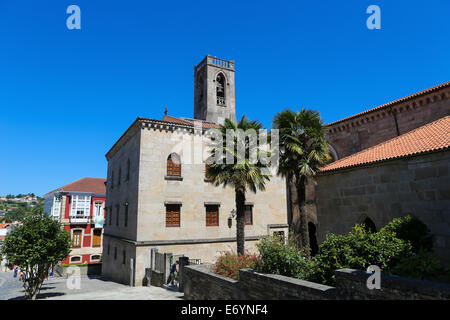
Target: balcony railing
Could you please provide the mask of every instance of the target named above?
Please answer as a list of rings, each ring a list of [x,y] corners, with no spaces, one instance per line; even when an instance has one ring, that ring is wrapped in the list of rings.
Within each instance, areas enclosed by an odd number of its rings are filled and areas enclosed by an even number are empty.
[[[77,223],[84,224],[89,223],[90,218],[87,216],[75,215],[77,216],[69,216],[69,222],[72,223]]]
[[[200,69],[207,64],[212,65],[219,66],[227,69],[234,70],[234,60],[230,60],[230,61],[207,55],[203,61],[199,64],[196,67],[197,70]]]

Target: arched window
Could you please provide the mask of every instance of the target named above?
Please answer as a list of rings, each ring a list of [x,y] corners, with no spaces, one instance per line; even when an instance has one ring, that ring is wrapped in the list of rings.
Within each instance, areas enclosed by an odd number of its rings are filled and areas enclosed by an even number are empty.
[[[216,88],[217,104],[220,105],[225,105],[225,78],[223,74],[221,73],[220,72],[217,76],[216,81]]]
[[[167,159],[167,175],[170,176],[181,176],[181,164],[180,157],[175,153],[171,153]]]
[[[377,232],[376,226],[375,225],[373,221],[368,217],[366,217],[362,223],[363,227],[369,232],[373,233]]]

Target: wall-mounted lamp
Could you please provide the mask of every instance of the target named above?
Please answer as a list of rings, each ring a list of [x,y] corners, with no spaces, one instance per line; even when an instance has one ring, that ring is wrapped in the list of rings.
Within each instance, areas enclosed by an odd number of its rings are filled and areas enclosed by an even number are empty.
[[[232,210],[231,211],[230,216],[228,218],[228,227],[231,228],[232,226],[232,219],[235,218],[236,214],[236,210],[234,209]]]

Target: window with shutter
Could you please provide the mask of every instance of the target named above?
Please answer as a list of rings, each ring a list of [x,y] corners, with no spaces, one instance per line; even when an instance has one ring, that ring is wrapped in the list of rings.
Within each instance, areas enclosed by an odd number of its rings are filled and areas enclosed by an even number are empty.
[[[179,156],[175,153],[171,153],[167,159],[167,175],[170,176],[181,176],[181,164]]]
[[[74,230],[72,234],[72,247],[75,248],[80,248],[81,246],[82,235],[82,231],[80,230]]]
[[[95,229],[93,232],[93,239],[92,246],[95,247],[100,247],[101,245],[101,240],[102,230],[100,229]]]
[[[179,204],[167,204],[166,207],[166,227],[180,227],[180,209],[181,205]]]
[[[206,205],[206,226],[219,226],[219,206],[217,205]]]

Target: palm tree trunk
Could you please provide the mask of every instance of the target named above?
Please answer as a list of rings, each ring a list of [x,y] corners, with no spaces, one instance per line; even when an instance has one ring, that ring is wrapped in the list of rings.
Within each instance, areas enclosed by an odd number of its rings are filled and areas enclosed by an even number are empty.
[[[241,188],[235,188],[235,198],[237,214],[236,217],[236,228],[237,251],[238,255],[243,255],[245,252],[245,224],[244,217],[245,195],[245,191]]]
[[[298,200],[298,196],[297,187],[293,178],[291,178],[289,184],[290,199],[291,209],[291,221],[290,230],[293,234],[294,238],[294,243],[296,244],[297,248],[301,248],[302,246],[301,230],[300,229],[301,225],[300,218],[300,206]]]
[[[296,184],[298,195],[298,200],[300,212],[300,231],[302,244],[302,248],[304,248],[306,253],[309,258],[310,254],[310,247],[309,234],[307,217],[306,206],[306,180],[304,176],[300,176],[295,180],[299,182]]]

